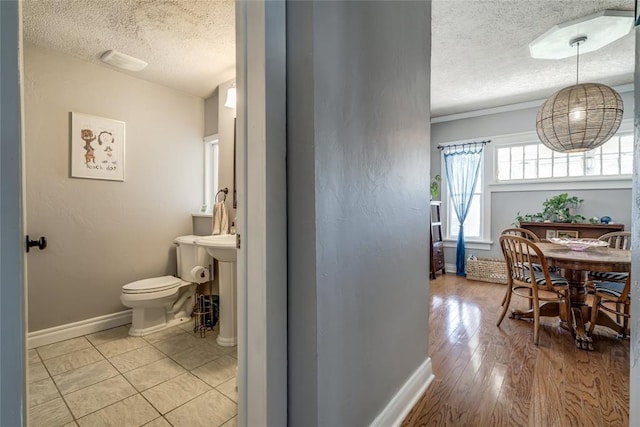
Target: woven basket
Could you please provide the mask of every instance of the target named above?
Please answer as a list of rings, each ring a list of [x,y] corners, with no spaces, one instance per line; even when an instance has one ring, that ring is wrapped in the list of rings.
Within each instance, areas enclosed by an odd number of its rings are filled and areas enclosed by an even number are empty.
[[[467,279],[471,280],[482,281],[504,284],[507,284],[507,277],[506,264],[503,259],[495,258],[479,258],[467,260],[466,268],[467,272]]]

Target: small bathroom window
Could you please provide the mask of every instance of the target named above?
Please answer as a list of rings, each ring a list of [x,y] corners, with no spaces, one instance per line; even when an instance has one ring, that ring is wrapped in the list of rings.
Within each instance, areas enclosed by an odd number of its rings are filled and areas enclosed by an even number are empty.
[[[214,202],[213,197],[218,188],[218,172],[219,150],[219,142],[218,135],[216,134],[204,138],[204,193],[203,202],[206,206],[206,212],[211,214]]]

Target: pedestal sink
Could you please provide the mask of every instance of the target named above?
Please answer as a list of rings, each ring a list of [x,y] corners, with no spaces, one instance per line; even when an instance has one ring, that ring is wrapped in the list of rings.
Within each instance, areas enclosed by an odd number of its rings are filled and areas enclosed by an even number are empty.
[[[217,339],[217,343],[222,346],[233,346],[237,344],[236,281],[236,263],[237,259],[236,240],[236,235],[212,235],[196,239],[195,244],[203,247],[207,250],[208,254],[218,261],[219,281],[219,333]]]

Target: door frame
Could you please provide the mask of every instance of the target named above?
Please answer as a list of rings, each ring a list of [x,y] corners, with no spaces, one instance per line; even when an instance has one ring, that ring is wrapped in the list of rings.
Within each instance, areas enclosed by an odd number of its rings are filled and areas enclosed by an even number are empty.
[[[286,51],[285,0],[261,2],[243,0],[236,2],[236,34],[237,144],[236,165],[238,184],[237,228],[241,241],[238,257],[238,380],[238,425],[243,426],[283,426],[287,424],[287,308],[286,137]]]

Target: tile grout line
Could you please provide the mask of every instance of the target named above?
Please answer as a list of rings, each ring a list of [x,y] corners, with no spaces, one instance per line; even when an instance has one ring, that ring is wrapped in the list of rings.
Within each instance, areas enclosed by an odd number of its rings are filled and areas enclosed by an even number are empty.
[[[35,348],[38,357],[48,375],[48,379],[52,381],[60,397],[65,404],[74,422],[77,424],[79,419],[83,418],[119,403],[136,395],[139,395],[160,415],[149,422],[149,423],[161,418],[173,427],[173,425],[160,410],[153,405],[143,394],[143,391],[139,391],[112,362],[109,357],[102,353],[92,341],[87,337],[92,334],[81,336],[90,344],[90,348],[94,348],[103,359],[74,369],[79,369],[85,366],[88,366],[94,363],[99,363],[105,360],[115,371],[117,375],[98,382],[94,384],[72,391],[76,392],[119,376],[123,378],[136,392],[132,395],[124,398],[110,404],[95,411],[85,414],[81,417],[77,418],[71,409],[64,395],[53,378],[42,357],[39,352]],[[147,390],[158,386],[187,373],[201,381],[209,387],[209,390],[202,393],[177,406],[167,413],[172,412],[196,399],[209,391],[214,390],[232,403],[237,406],[238,403],[217,388],[235,377],[233,376],[226,379],[216,386],[212,386],[206,381],[194,373],[193,370],[197,369],[207,364],[217,360],[225,356],[234,357],[222,350],[221,354],[210,361],[206,362],[191,369],[187,369],[172,357],[164,352],[153,343],[142,337],[141,337],[145,343],[161,353],[168,359],[180,366],[185,372],[175,377],[170,378],[155,385]],[[178,333],[167,337],[161,340],[156,341],[156,344],[182,334]],[[137,350],[137,348],[112,356],[115,357]],[[238,415],[236,410],[236,414],[224,421],[221,425],[226,423]],[[115,338],[100,344],[106,344],[110,342],[116,341],[120,338]],[[189,335],[191,331],[186,331],[180,327],[181,332]],[[73,353],[80,350],[77,350],[62,354],[58,357]],[[141,368],[155,362],[152,362],[136,368]],[[74,371],[73,369],[64,372]]]

